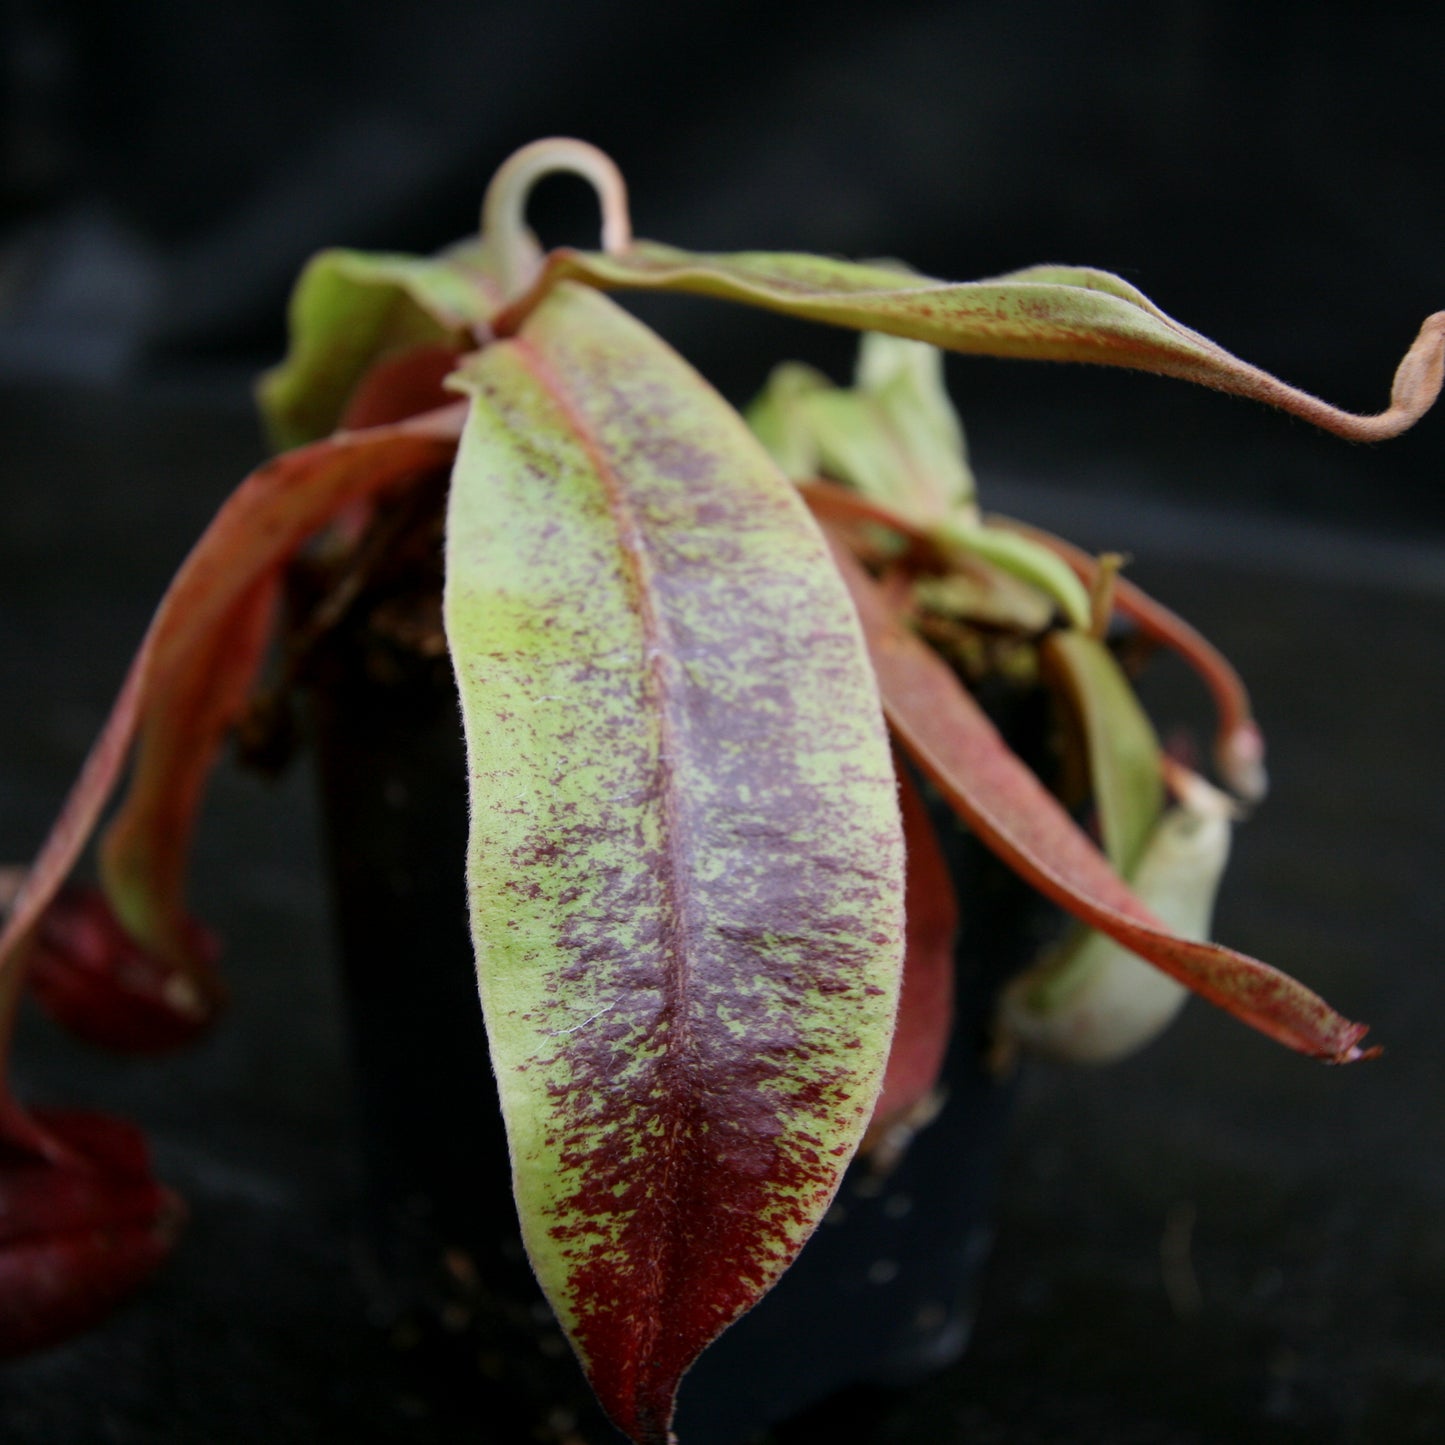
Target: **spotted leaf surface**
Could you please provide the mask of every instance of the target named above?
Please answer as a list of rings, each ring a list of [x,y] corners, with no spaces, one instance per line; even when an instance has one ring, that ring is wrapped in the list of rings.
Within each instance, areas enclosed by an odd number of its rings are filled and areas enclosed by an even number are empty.
[[[749,304],[807,319],[901,336],[960,352],[1043,360],[1093,362],[1175,376],[1277,406],[1337,434],[1361,441],[1396,435],[1416,422],[1439,395],[1445,364],[1445,311],[1429,316],[1397,370],[1388,409],[1372,417],[1350,414],[1288,385],[1171,318],[1134,287],[1107,271],[1047,264],[977,282],[949,283],[885,267],[789,253],[700,254],[641,240],[614,255],[553,251],[533,292],[495,319],[504,330],[560,278],[579,278],[597,286],[691,292]]]
[[[679,1379],[701,1350],[772,1285],[824,1212],[871,1115],[888,1049],[902,954],[902,839],[891,760],[856,617],[802,501],[730,408],[654,336],[597,293],[563,286],[543,302],[517,336],[470,357],[459,377],[474,400],[450,494],[445,615],[467,733],[472,813],[468,882],[479,975],[525,1240],[536,1271],[609,1414],[635,1441],[663,1445]]]

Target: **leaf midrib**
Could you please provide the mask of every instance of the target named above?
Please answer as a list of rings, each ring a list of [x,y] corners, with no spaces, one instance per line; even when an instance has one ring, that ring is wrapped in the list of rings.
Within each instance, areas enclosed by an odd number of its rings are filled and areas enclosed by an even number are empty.
[[[518,335],[510,340],[522,363],[562,413],[598,477],[615,524],[624,562],[624,571],[635,597],[643,635],[648,684],[657,701],[662,822],[667,873],[662,884],[669,912],[664,938],[664,1000],[660,1017],[667,1025],[661,1072],[665,1075],[683,1071],[682,1058],[690,1051],[687,952],[696,905],[686,863],[685,838],[690,830],[690,810],[677,778],[682,737],[665,662],[673,638],[657,604],[652,580],[658,569],[634,507],[601,439],[557,372],[529,339]],[[672,1179],[680,1154],[678,1136],[684,1121],[680,1112],[671,1120],[659,1172],[659,1197],[670,1198]],[[677,1226],[656,1238],[649,1265],[654,1279],[660,1286],[671,1272],[664,1262],[677,1254]],[[662,1316],[656,1309],[647,1316],[638,1341],[639,1356],[645,1360],[662,1327]],[[658,1287],[653,1292],[660,1301],[664,1291]]]

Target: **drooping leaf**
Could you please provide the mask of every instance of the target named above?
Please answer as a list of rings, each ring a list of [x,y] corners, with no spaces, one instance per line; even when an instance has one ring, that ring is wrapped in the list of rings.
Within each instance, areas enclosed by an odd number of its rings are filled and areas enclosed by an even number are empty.
[[[212,970],[209,954],[185,908],[186,867],[196,814],[217,755],[229,731],[246,704],[271,636],[280,586],[279,570],[273,566],[261,575],[231,606],[210,633],[197,641],[187,665],[158,676],[141,711],[135,760],[126,801],[103,835],[99,853],[102,883],[120,922],[144,952],[185,971],[196,988],[203,1011],[213,1011],[223,992]]]
[[[1247,802],[1260,802],[1268,789],[1263,736],[1253,716],[1249,695],[1241,677],[1227,659],[1194,627],[1121,575],[1114,579],[1114,600],[1118,611],[1136,625],[1147,637],[1176,652],[1198,675],[1213,697],[1218,717],[1214,759],[1221,778],[1231,790]],[[1039,528],[1007,518],[991,518],[998,527],[1013,530],[1052,550],[1073,569],[1085,586],[1092,587],[1098,572],[1098,561],[1082,549]]]
[[[0,931],[0,999],[15,985],[13,972],[29,945],[37,924],[86,843],[118,779],[138,730],[158,699],[192,686],[198,669],[216,665],[215,644],[255,602],[257,588],[285,564],[296,548],[342,507],[433,472],[452,458],[466,408],[461,403],[398,425],[350,434],[275,458],[253,472],[222,507],[173,580],[132,663],[113,708]],[[0,1008],[0,1056],[8,1033],[5,1011]],[[193,760],[177,759],[183,776],[193,768]]]
[[[311,259],[295,286],[289,308],[290,347],[284,360],[261,378],[257,388],[258,405],[275,449],[281,450],[316,441],[335,430],[357,385],[377,361],[427,344],[460,351],[470,348],[497,303],[497,292],[491,290],[475,243],[467,243],[431,258],[328,249]]]
[[[960,914],[954,887],[926,805],[906,766],[895,758],[906,856],[904,962],[898,1012],[881,1090],[861,1148],[864,1153],[884,1151],[895,1157],[902,1152],[923,1114],[929,1112],[951,1036],[954,1010],[954,954]]]
[[[1369,1055],[1358,1046],[1366,1027],[1345,1020],[1309,989],[1273,967],[1223,947],[1177,938],[1138,900],[1039,780],[1009,749],[986,716],[942,660],[896,621],[880,600],[875,584],[840,544],[833,553],[858,608],[889,722],[905,751],[981,839],[1011,867],[1059,905],[1248,1024],[1293,1049],[1332,1062],[1350,1062]]]
[[[1189,997],[1184,985],[1149,965],[1104,934],[1077,927],[1058,951],[1011,982],[1000,999],[999,1026],[1003,1034],[1059,1059],[1077,1063],[1114,1062],[1143,1047],[1165,1029]],[[1187,796],[1162,817],[1129,880],[1137,897],[1178,937],[1200,941],[1208,937],[1216,894],[1228,858],[1231,829],[1229,807],[1219,805],[1222,795],[1199,806]]]
[[[1375,416],[1359,416],[1337,409],[1236,358],[1215,343],[1170,318],[1134,287],[1107,272],[1066,266],[1038,266],[979,282],[947,283],[886,267],[787,253],[699,254],[640,240],[615,254],[554,250],[533,289],[493,318],[499,334],[514,328],[542,294],[563,279],[579,279],[599,287],[691,292],[749,304],[806,319],[903,336],[953,351],[1040,360],[1092,362],[1171,375],[1277,406],[1336,434],[1355,440],[1378,440],[1398,434],[1418,420],[1438,396],[1445,367],[1445,310],[1429,317],[1396,372],[1389,408]]]
[[[1115,658],[1101,641],[1083,632],[1070,631],[1051,634],[1041,645],[1041,657],[1068,695],[1081,724],[1088,759],[1090,781],[1106,855],[1117,873],[1129,878],[1155,828],[1165,805],[1161,751],[1156,733]]]
[[[459,377],[475,400],[453,481],[448,519],[446,625],[462,698],[471,780],[470,898],[481,988],[525,1240],[538,1276],[610,1416],[639,1443],[663,1445],[679,1380],[701,1350],[772,1285],[824,1212],[873,1109],[887,1053],[902,957],[902,848],[892,764],[856,620],[806,509],[736,414],[651,333],[594,292],[560,287],[517,335],[470,358]]]

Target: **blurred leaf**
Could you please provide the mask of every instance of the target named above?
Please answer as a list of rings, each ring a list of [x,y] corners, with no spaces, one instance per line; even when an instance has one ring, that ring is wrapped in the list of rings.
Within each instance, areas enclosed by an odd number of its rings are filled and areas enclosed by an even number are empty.
[[[940,524],[933,532],[934,540],[946,549],[966,549],[1042,592],[1054,602],[1071,625],[1076,628],[1087,628],[1090,621],[1090,605],[1087,593],[1069,567],[1049,550],[1024,536],[984,524],[953,518]]]
[[[87,1112],[37,1111],[33,1122],[64,1146],[63,1162],[38,1158],[0,1143],[0,1359],[52,1346],[96,1324],[143,1283],[169,1255],[186,1215],[181,1199],[151,1178],[148,1149],[139,1131],[125,1121]]]
[[[470,347],[496,304],[475,244],[465,244],[432,259],[341,250],[327,250],[312,258],[294,288],[289,309],[290,344],[286,358],[262,377],[257,386],[258,403],[273,446],[280,451],[318,440],[336,428],[357,385],[378,360],[419,346],[440,345],[459,352]]]
[[[190,920],[183,966],[142,947],[122,926],[100,890],[72,883],[63,887],[43,917],[26,979],[33,997],[46,1012],[71,1033],[91,1045],[127,1053],[152,1054],[167,1052],[194,1043],[215,1021],[219,991],[206,995],[194,980],[199,959],[207,977],[220,948],[214,936]]]
[[[1011,982],[1000,1001],[1000,1027],[1010,1036],[1056,1058],[1079,1063],[1115,1062],[1144,1046],[1165,1029],[1189,996],[1183,984],[1153,968],[1104,934],[1077,926],[1059,950]],[[1231,824],[1225,808],[1195,809],[1186,804],[1171,809],[1162,817],[1129,880],[1137,897],[1178,937],[1201,941],[1208,937],[1216,894],[1229,853]]]

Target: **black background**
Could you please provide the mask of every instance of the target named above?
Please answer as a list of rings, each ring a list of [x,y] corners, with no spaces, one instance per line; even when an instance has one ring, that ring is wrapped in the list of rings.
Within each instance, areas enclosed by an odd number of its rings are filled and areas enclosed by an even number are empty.
[[[628,175],[640,234],[696,248],[773,247],[898,257],[953,279],[1054,259],[1116,269],[1185,323],[1332,402],[1374,411],[1422,317],[1445,304],[1441,10],[1338,5],[984,3],[892,6],[562,4],[114,3],[9,0],[0,10],[0,428],[0,859],[32,852],[100,722],[147,616],[188,541],[261,448],[248,412],[250,375],[279,355],[285,288],[307,254],[326,243],[430,250],[471,229],[486,176],[514,146],[544,133],[576,133],[609,149]],[[1445,416],[1381,447],[1349,446],[1249,404],[1142,376],[961,358],[949,363],[985,500],[1137,558],[1133,575],[1212,633],[1249,676],[1272,748],[1274,795],[1241,835],[1217,936],[1301,974],[1388,1045],[1370,1068],[1326,1071],[1284,1054],[1196,1003],[1165,1042],[1109,1072],[1035,1067],[1024,1076],[993,1269],[969,1357],[867,1438],[893,1442],[1435,1442],[1445,1430],[1445,1144],[1438,1020],[1443,1017],[1440,626],[1445,625]],[[385,1397],[346,1267],[356,1163],[308,784],[298,773],[277,792],[228,771],[219,778],[197,865],[198,911],[224,932],[237,999],[233,1024],[197,1054],[161,1066],[94,1061],[29,1017],[21,1080],[33,1097],[106,1106],[142,1119],[196,1216],[176,1263],[115,1329],[0,1373],[0,1435],[29,1444],[487,1438],[485,1423],[431,1421],[426,1400]],[[852,338],[716,305],[679,301],[647,312],[736,401],[746,400],[779,356],[803,355],[846,375]],[[548,183],[532,212],[543,237],[588,242],[596,222],[582,187]],[[1189,1240],[1200,1308],[1172,1304],[1159,1257],[1162,1240]],[[1201,714],[1187,681],[1165,669],[1149,689],[1165,723]]]
[[[0,365],[7,373],[126,380],[261,365],[279,352],[285,289],[308,253],[328,243],[430,250],[472,229],[485,177],[514,146],[546,133],[575,133],[612,151],[630,178],[639,233],[698,249],[793,248],[856,256],[891,255],[957,280],[1051,259],[1118,270],[1181,320],[1285,378],[1356,410],[1382,407],[1393,367],[1424,316],[1442,305],[1439,256],[1445,227],[1439,70],[1445,29],[1437,8],[1308,3],[1061,3],[1037,0],[921,5],[518,3],[347,4],[344,0],[248,0],[224,5],[8,0],[5,25],[3,216],[7,241]],[[1140,486],[1405,529],[1440,525],[1440,428],[1397,443],[1387,460],[1169,383],[972,361],[955,365],[960,398],[982,462],[1060,471],[1107,451],[1137,463]],[[852,345],[845,337],[716,307],[677,307],[670,334],[737,400],[751,394],[779,352],[803,352],[843,372]],[[590,240],[591,204],[578,184],[555,182],[536,213],[544,237]],[[1213,446],[1264,462],[1249,474],[1211,462]]]

